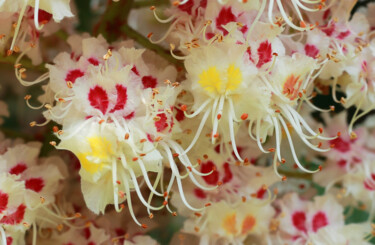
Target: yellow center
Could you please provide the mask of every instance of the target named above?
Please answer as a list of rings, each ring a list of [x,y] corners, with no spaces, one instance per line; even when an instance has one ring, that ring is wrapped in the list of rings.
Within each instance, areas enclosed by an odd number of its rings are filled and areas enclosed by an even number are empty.
[[[93,174],[102,169],[105,164],[104,162],[106,161],[109,156],[113,154],[112,146],[111,143],[105,138],[96,136],[94,137],[87,138],[89,144],[91,149],[91,152],[87,152],[78,154],[77,157],[78,157],[83,168],[88,172],[92,174]]]
[[[232,91],[236,90],[242,82],[242,74],[239,68],[232,64],[227,67],[227,69],[223,71],[219,71],[215,66],[211,67],[204,71],[200,74],[198,83],[210,94],[215,93],[220,94],[224,94],[225,92]]]

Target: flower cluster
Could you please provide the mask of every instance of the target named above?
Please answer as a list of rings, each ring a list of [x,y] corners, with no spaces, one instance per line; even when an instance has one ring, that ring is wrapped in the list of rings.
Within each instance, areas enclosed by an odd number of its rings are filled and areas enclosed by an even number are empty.
[[[355,0],[255,0],[249,1],[227,0],[193,0],[173,1],[166,7],[148,6],[152,24],[145,21],[132,28],[131,19],[146,20],[143,1],[95,1],[90,7],[103,15],[92,34],[73,32],[72,22],[67,22],[68,30],[58,23],[65,17],[73,17],[70,0],[26,0],[22,1],[0,1],[0,18],[6,20],[0,30],[0,48],[10,59],[19,52],[14,64],[16,79],[26,87],[39,84],[42,93],[27,92],[24,98],[31,109],[43,110],[38,119],[30,122],[30,127],[51,125],[46,147],[55,147],[61,157],[38,158],[41,143],[19,144],[0,135],[0,231],[3,244],[22,244],[28,239],[44,244],[156,244],[161,241],[152,233],[173,224],[172,217],[181,216],[180,224],[181,230],[169,236],[173,245],[188,239],[197,244],[370,244],[375,234],[375,148],[375,117],[371,116],[375,101],[375,20],[375,3],[359,10]],[[55,33],[52,37],[63,36],[49,52],[43,51],[44,37]],[[31,81],[26,70],[43,62],[43,74]],[[0,102],[0,116],[9,116],[6,105]],[[365,219],[355,219],[360,213],[365,214]],[[32,66],[25,63],[26,56],[31,60]],[[146,37],[140,34],[151,31]]]

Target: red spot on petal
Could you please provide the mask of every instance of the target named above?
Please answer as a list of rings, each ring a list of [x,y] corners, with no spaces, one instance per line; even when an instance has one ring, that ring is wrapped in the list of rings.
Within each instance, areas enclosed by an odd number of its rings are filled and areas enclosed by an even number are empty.
[[[258,50],[257,48],[257,53],[259,57],[259,60],[256,66],[259,68],[263,66],[266,63],[270,62],[272,59],[272,48],[271,43],[267,42],[269,41],[265,41],[260,44]]]
[[[197,195],[195,196],[201,199],[205,199],[206,198],[206,194],[205,193],[202,189],[196,188],[194,190],[194,194]]]
[[[52,14],[49,13],[41,9],[39,9],[38,12],[38,23],[41,25],[47,24],[52,18]],[[31,19],[34,19],[34,14],[32,14]],[[34,12],[34,9],[31,10]]]
[[[335,145],[334,150],[336,150],[340,152],[348,152],[351,148],[350,142],[346,141],[343,140],[342,137],[339,137],[335,139],[330,141],[331,146],[333,144]]]
[[[27,207],[23,204],[19,205],[21,206],[18,206],[16,211],[5,216],[0,220],[0,223],[4,224],[13,225],[20,224],[22,221],[23,220],[26,208]]]
[[[222,180],[223,183],[226,183],[232,180],[233,176],[233,175],[230,169],[230,165],[227,163],[226,162],[223,166],[224,170],[224,176]]]
[[[165,130],[165,129],[169,127],[169,125],[167,121],[168,121],[168,119],[165,113],[161,113],[156,115],[161,119],[155,122],[155,126],[157,130],[157,132],[161,132]]]
[[[351,32],[348,30],[347,31],[341,32],[339,33],[337,37],[338,39],[342,40],[349,36]]]
[[[11,237],[7,237],[6,239],[7,245],[12,245],[13,241],[13,238]]]
[[[2,213],[5,209],[6,211],[8,203],[9,195],[5,193],[2,193],[0,190],[0,213]]]
[[[326,216],[325,213],[321,212],[319,212],[315,214],[312,221],[312,227],[314,232],[316,232],[321,228],[327,225],[328,225],[328,221]]]
[[[305,52],[306,55],[310,57],[315,58],[319,53],[319,49],[314,45],[310,44],[306,44],[304,48]]]
[[[185,119],[185,115],[184,112],[176,107],[174,109],[176,110],[176,114],[175,116],[176,120],[180,122],[181,121]]]
[[[75,83],[76,79],[80,78],[80,77],[84,76],[84,72],[82,72],[82,71],[78,69],[73,69],[75,70],[70,70],[66,76],[65,81],[69,81],[73,83]]]
[[[347,160],[343,159],[342,159],[337,162],[337,163],[339,167],[344,168],[346,166],[347,162]]]
[[[137,66],[133,66],[131,70],[131,71],[137,75],[138,77],[140,75],[136,67]]]
[[[135,114],[134,110],[133,112],[130,113],[124,117],[124,119],[129,120],[133,118],[134,118]]]
[[[301,211],[296,211],[292,216],[292,222],[296,229],[302,231],[306,232],[307,231],[306,226],[306,215],[305,213]]]
[[[87,228],[83,229],[83,233],[85,238],[88,240],[91,236],[91,232],[89,227],[85,227]]]
[[[148,88],[155,88],[157,84],[157,79],[151,76],[145,76],[143,77],[142,78],[142,83],[145,89]]]
[[[215,35],[214,33],[206,33],[206,38],[209,39],[213,38]]]
[[[125,239],[123,238],[126,233],[127,232],[123,229],[121,228],[116,228],[115,231],[117,237],[123,237],[119,239],[119,243],[122,244],[123,244]]]
[[[333,24],[328,25],[322,26],[321,31],[325,33],[328,36],[332,36],[332,35],[335,30],[335,25]]]
[[[103,114],[105,114],[108,108],[109,100],[108,101],[108,96],[106,92],[103,88],[99,86],[95,86],[94,88],[90,89],[88,97],[89,102],[90,100],[90,105],[96,109],[100,110]]]
[[[231,7],[223,7],[219,13],[218,17],[216,19],[216,26],[219,30],[223,31],[224,35],[228,35],[228,31],[224,29],[224,27],[223,26],[231,22],[235,22],[236,21],[236,17],[233,13]]]
[[[18,163],[18,164],[11,168],[9,172],[11,174],[18,175],[24,172],[27,168],[26,164],[22,163]]]
[[[328,9],[324,12],[323,16],[323,20],[324,20],[328,19],[329,15],[330,17],[331,11],[332,10]]]
[[[256,192],[256,197],[259,199],[263,199],[264,196],[266,192],[266,189],[261,187],[262,188],[258,188],[260,189]]]
[[[95,58],[92,57],[88,59],[88,62],[93,65],[96,66],[100,65],[99,64],[99,61]]]
[[[208,173],[212,171],[212,172],[210,175],[206,176],[202,176],[206,183],[210,185],[217,185],[219,178],[219,173],[217,170],[211,171],[217,166],[211,161],[207,161],[209,162],[203,163],[201,165],[201,172],[204,173]]]
[[[32,190],[36,192],[40,192],[43,189],[44,185],[44,180],[41,178],[30,178],[25,181],[25,185],[26,189],[28,189]]]
[[[192,13],[192,9],[194,5],[194,1],[192,0],[188,0],[186,3],[178,5],[178,9],[179,9],[184,12],[188,13],[190,16]]]
[[[116,85],[117,95],[117,99],[115,107],[109,112],[112,113],[118,110],[120,110],[124,109],[125,106],[127,101],[127,88],[125,86],[118,84]]]

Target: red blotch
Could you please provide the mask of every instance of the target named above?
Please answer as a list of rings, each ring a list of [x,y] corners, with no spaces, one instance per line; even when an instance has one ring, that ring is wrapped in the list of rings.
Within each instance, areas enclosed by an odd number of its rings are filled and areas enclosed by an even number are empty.
[[[18,163],[18,164],[14,166],[14,167],[10,169],[9,173],[11,174],[18,175],[24,172],[27,168],[26,164],[22,163]]]
[[[134,110],[133,112],[130,113],[124,117],[124,119],[129,120],[133,118],[134,118],[135,114]]]
[[[6,240],[7,245],[12,245],[13,241],[13,238],[11,237],[7,237]]]
[[[93,65],[96,66],[100,65],[99,64],[99,61],[95,58],[92,57],[88,59],[88,62]]]
[[[209,39],[213,38],[215,35],[214,33],[206,33],[206,38]]]
[[[214,169],[212,168],[216,168],[216,165],[211,161],[207,161],[209,162],[203,163],[201,165],[201,172],[204,173],[208,173],[212,171],[212,173],[210,175],[206,176],[202,176],[206,183],[210,185],[217,185],[219,178],[219,173],[217,170],[211,171]]]
[[[52,14],[49,13],[41,9],[39,9],[38,12],[38,22],[40,25],[47,24],[52,18]],[[33,14],[32,19],[34,19],[34,15]]]
[[[216,19],[216,26],[219,30],[223,31],[224,35],[228,35],[228,31],[223,28],[223,25],[225,25],[231,22],[235,22],[236,21],[236,17],[233,13],[231,7],[225,8],[227,7],[223,7],[219,13],[218,17]]]
[[[5,193],[2,193],[0,190],[0,213],[2,213],[5,209],[6,211],[8,203],[9,195]]]
[[[345,141],[340,137],[339,137],[335,139],[330,141],[330,144],[335,144],[334,149],[340,152],[347,152],[351,149],[350,142],[346,141]]]
[[[304,212],[298,211],[299,212],[295,212],[292,216],[292,222],[296,229],[300,230],[301,231],[307,232],[306,225],[306,214]]]
[[[159,119],[161,120],[159,120],[155,122],[155,126],[157,130],[157,132],[161,132],[165,130],[169,125],[167,121],[168,119],[165,113],[161,113],[156,115],[161,118]]]
[[[223,183],[226,183],[232,180],[233,176],[232,171],[231,173],[230,167],[228,163],[226,163],[223,165],[224,171],[224,176],[222,180]]]
[[[202,189],[196,188],[194,190],[194,194],[197,195],[195,196],[201,199],[205,199],[206,198],[206,194],[205,193]]]
[[[330,9],[328,9],[324,12],[323,16],[323,20],[325,20],[329,17],[331,13]]]
[[[91,241],[92,242],[90,242],[86,245],[96,245],[96,243],[95,243]]]
[[[180,122],[181,121],[185,119],[185,115],[184,112],[176,107],[174,109],[176,110],[176,114],[175,116],[176,120]]]
[[[271,43],[267,42],[269,41],[265,41],[260,44],[258,50],[257,48],[257,53],[259,57],[259,60],[256,66],[259,68],[263,66],[266,63],[270,62],[272,59],[272,48]]]
[[[344,32],[340,32],[337,37],[338,39],[342,40],[349,36],[351,32],[348,30]]]
[[[313,58],[317,58],[316,57],[319,53],[319,49],[314,45],[306,44],[304,48],[305,52],[306,55]]]
[[[32,190],[36,192],[40,192],[43,189],[44,185],[44,180],[41,178],[31,178],[25,181],[25,185],[26,189],[28,189]]]
[[[114,229],[117,237],[123,237],[119,239],[119,244],[123,244],[125,240],[124,236],[126,233],[126,231],[124,229],[120,228],[116,228]]]
[[[178,9],[179,9],[184,12],[188,13],[190,16],[192,13],[192,9],[194,5],[194,1],[193,0],[189,0],[184,4],[182,4],[178,5]]]
[[[145,89],[148,88],[155,88],[157,84],[157,79],[151,76],[145,76],[143,77],[142,78],[142,83]]]
[[[326,216],[325,213],[321,212],[319,212],[315,214],[312,221],[312,227],[314,232],[316,232],[321,228],[327,225],[328,225],[328,221]]]
[[[263,199],[264,196],[266,192],[266,189],[261,187],[262,188],[258,188],[260,189],[256,192],[256,197],[259,199]]]
[[[323,32],[328,36],[332,36],[333,33],[335,29],[335,25],[333,24],[332,23],[329,27],[328,25],[322,26],[321,31]]]
[[[91,233],[90,228],[86,227],[87,228],[83,229],[83,232],[84,236],[86,239],[87,240],[91,237]]]
[[[73,69],[75,70],[70,70],[66,76],[65,81],[69,81],[73,83],[75,83],[76,79],[80,78],[80,77],[84,76],[84,72],[82,72],[82,71],[78,69]]]
[[[90,100],[90,105],[96,109],[100,110],[103,114],[105,114],[108,108],[109,100],[108,101],[108,96],[106,92],[103,88],[99,86],[95,86],[94,88],[90,89],[88,97],[89,102]]]
[[[0,223],[5,224],[11,225],[15,225],[21,223],[24,217],[25,212],[26,208],[27,207],[23,204],[19,205],[21,206],[18,206],[16,211],[3,217],[0,221]]]
[[[371,175],[371,179],[366,179],[364,182],[364,186],[367,190],[374,191],[375,189],[375,175],[373,172]]]
[[[118,110],[122,110],[125,106],[127,101],[127,88],[122,85],[118,84],[116,85],[117,95],[117,99],[115,107],[109,112],[112,113]]]
[[[136,67],[137,66],[133,66],[131,70],[131,71],[137,75],[138,77],[140,75]]]
[[[342,159],[337,162],[337,163],[339,167],[344,168],[346,166],[347,162],[345,159]]]

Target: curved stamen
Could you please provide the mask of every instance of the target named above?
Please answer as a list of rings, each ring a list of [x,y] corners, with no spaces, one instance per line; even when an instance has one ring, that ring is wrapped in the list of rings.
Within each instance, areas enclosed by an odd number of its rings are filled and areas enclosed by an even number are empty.
[[[228,116],[229,126],[230,137],[233,150],[235,155],[240,162],[244,162],[244,161],[239,154],[237,148],[235,140],[234,129],[232,113],[235,113],[231,111],[230,111]]]
[[[315,173],[319,171],[321,170],[319,169],[318,169],[314,171],[306,169],[299,161],[294,149],[293,143],[291,138],[289,130],[285,122],[281,116],[279,115],[278,114],[278,118],[282,125],[286,134],[290,147],[293,158],[295,162],[301,170],[302,170],[308,173]]]
[[[196,116],[202,112],[205,108],[212,100],[213,99],[207,99],[198,109],[191,114],[187,114],[185,110],[184,115],[188,118],[192,118]]]
[[[24,0],[24,5],[23,5],[19,14],[19,15],[16,27],[15,32],[13,36],[13,39],[11,44],[10,51],[13,51],[16,41],[21,25],[22,20],[24,16],[25,11],[28,5],[28,0]]]
[[[185,154],[190,151],[195,144],[199,137],[210,113],[211,113],[211,109],[210,109],[206,111],[202,119],[200,124],[194,137],[193,140],[186,150],[185,150],[183,154]]]
[[[128,206],[129,212],[132,218],[137,225],[142,226],[140,222],[137,219],[134,213],[132,205],[130,189],[129,188],[129,184],[126,176],[125,173],[121,172],[120,171],[120,175],[122,175],[122,179],[124,183],[125,192],[126,194],[126,198]]]
[[[119,202],[118,195],[119,191],[117,181],[117,164],[116,159],[113,159],[112,162],[112,183],[114,191],[113,190],[114,200],[114,205],[116,212],[121,212],[122,210],[119,206]]]
[[[146,203],[145,199],[144,199],[139,187],[136,176],[135,177],[134,171],[130,168],[129,170],[132,180],[134,186],[137,194],[140,200],[147,208],[147,210],[160,210],[164,208],[164,205],[158,206],[160,207],[155,207],[151,205],[147,202]]]

